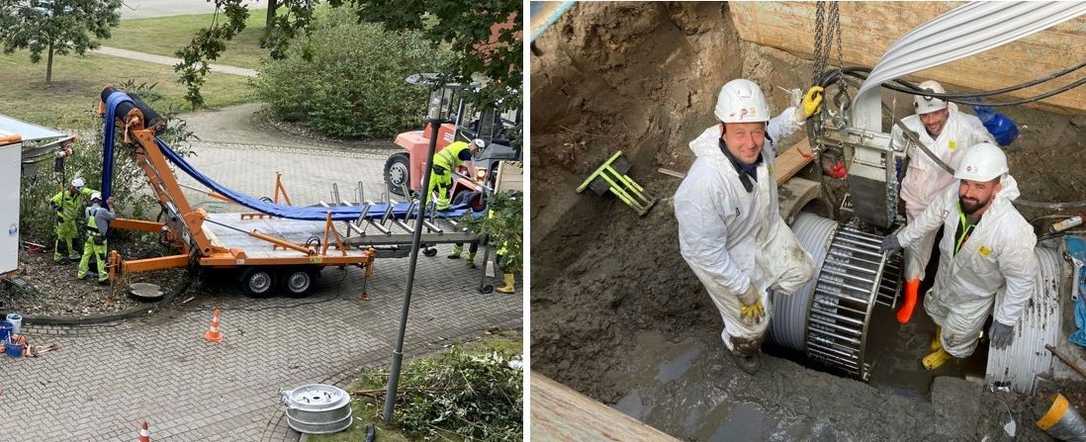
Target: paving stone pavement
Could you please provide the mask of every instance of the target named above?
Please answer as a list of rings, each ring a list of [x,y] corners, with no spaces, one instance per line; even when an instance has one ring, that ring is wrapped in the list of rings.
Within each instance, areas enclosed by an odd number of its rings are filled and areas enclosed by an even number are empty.
[[[243,297],[225,275],[189,293],[203,293],[189,304],[165,309],[147,318],[103,325],[71,327],[26,327],[32,344],[59,343],[63,349],[35,359],[0,359],[0,440],[71,440],[84,441],[135,440],[141,420],[150,421],[153,440],[297,441],[299,435],[288,428],[278,401],[279,391],[310,383],[347,384],[360,367],[386,365],[395,343],[409,259],[376,260],[374,277],[368,282],[369,301],[359,300],[364,273],[356,268],[324,270],[313,295],[303,299],[280,297],[253,299]],[[258,195],[270,194],[276,169],[286,173],[287,190],[297,205],[326,199],[331,182],[340,182],[341,192],[360,179],[377,189],[385,154],[379,151],[341,151],[278,143],[244,145],[237,143],[196,143],[194,166],[234,189]],[[476,336],[491,328],[520,329],[522,322],[522,295],[478,294],[479,270],[469,270],[462,260],[446,260],[447,245],[432,259],[420,255],[406,340],[408,357],[438,350],[448,343]],[[213,305],[221,306],[224,341],[214,345],[203,341]]]

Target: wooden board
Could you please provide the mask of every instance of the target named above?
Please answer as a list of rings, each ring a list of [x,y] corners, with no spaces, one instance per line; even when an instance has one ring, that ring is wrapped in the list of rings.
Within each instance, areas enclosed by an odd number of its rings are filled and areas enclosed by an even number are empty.
[[[782,184],[794,176],[814,159],[811,152],[808,138],[805,137],[791,147],[778,154],[774,163],[774,172],[778,185]]]
[[[1052,72],[1072,66],[1086,59],[1086,17],[1079,17],[1003,46],[919,73],[909,80],[935,79],[952,89],[993,90],[1042,77]],[[892,43],[921,24],[958,6],[962,2],[840,2],[841,37],[845,64],[873,67]],[[742,39],[757,44],[777,48],[808,58],[813,54],[815,15],[815,2],[730,2],[729,7],[733,21]],[[1079,87],[1043,101],[1062,110],[1086,111],[1086,87]],[[1018,97],[1031,96],[1064,85],[1083,77],[1081,73],[1074,74],[1016,93]]]
[[[531,372],[531,428],[533,441],[679,441],[674,438],[599,402],[585,396],[536,372]]]

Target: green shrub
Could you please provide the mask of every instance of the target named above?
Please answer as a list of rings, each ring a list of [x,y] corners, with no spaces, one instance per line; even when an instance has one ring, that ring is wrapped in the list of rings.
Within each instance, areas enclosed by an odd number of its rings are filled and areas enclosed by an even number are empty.
[[[446,48],[436,47],[417,32],[388,32],[377,24],[357,23],[354,15],[345,10],[335,9],[320,17],[316,29],[309,35],[291,43],[287,58],[267,62],[255,83],[257,96],[269,104],[274,117],[283,120],[300,122],[326,135],[347,138],[388,138],[405,129],[418,127],[425,113],[428,91],[423,87],[408,85],[403,80],[409,75],[421,72],[442,72],[452,55]]]
[[[54,173],[52,162],[41,163],[36,171],[29,169],[22,177],[20,199],[20,229],[24,240],[47,243],[51,247],[55,236],[55,215],[49,204],[51,197],[68,186],[73,177],[82,176],[90,188],[100,190],[102,174],[102,146],[101,119],[87,117],[89,121],[80,125],[87,128],[93,136],[80,136],[72,146],[73,155],[66,159],[63,173]],[[118,129],[114,151],[114,173],[112,185],[114,204],[124,216],[146,219],[156,217],[159,208],[156,200],[147,187],[147,179],[143,171],[135,162],[131,154],[133,149],[122,147],[123,134]],[[169,129],[159,136],[183,156],[195,155],[186,141],[195,137],[183,120],[171,119],[176,110],[172,108],[160,109],[155,107],[164,98],[155,91],[156,84],[127,82],[119,83],[118,88],[138,96],[165,118],[169,119]]]
[[[522,439],[523,389],[523,368],[513,368],[511,362],[520,360],[520,356],[504,351],[469,351],[455,346],[447,352],[435,357],[416,360],[404,366],[398,387],[399,397],[394,417],[403,433],[413,439],[446,440],[451,433],[467,440],[492,441],[517,441]],[[387,372],[378,368],[363,372],[362,382],[369,385],[379,385],[387,382]]]

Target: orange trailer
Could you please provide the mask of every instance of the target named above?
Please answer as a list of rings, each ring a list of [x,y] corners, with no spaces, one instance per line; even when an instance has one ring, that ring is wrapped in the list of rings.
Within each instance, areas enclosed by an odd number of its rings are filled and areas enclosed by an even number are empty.
[[[133,157],[147,177],[150,186],[166,215],[164,222],[119,218],[113,221],[111,228],[116,229],[159,233],[165,240],[178,248],[178,254],[145,259],[125,260],[116,250],[109,252],[108,265],[111,282],[133,273],[191,266],[235,269],[240,272],[242,287],[249,295],[264,296],[273,293],[277,285],[292,295],[305,295],[322,268],[328,266],[357,266],[365,270],[366,279],[372,275],[372,266],[376,251],[372,248],[349,245],[335,228],[330,213],[325,221],[307,221],[289,220],[249,213],[209,214],[204,209],[191,207],[165,157],[155,141],[155,127],[145,127],[145,116],[137,106],[123,115],[117,115],[115,122],[123,132],[124,145],[132,149]],[[104,114],[104,103],[100,102],[99,113]],[[277,191],[282,187],[277,178]]]

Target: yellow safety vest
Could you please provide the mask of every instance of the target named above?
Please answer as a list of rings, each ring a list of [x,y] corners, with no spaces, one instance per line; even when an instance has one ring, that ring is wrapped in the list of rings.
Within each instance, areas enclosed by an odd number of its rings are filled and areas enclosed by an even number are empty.
[[[461,162],[459,158],[460,152],[471,148],[468,143],[462,141],[458,141],[450,144],[434,155],[434,165],[442,167],[452,172]]]

